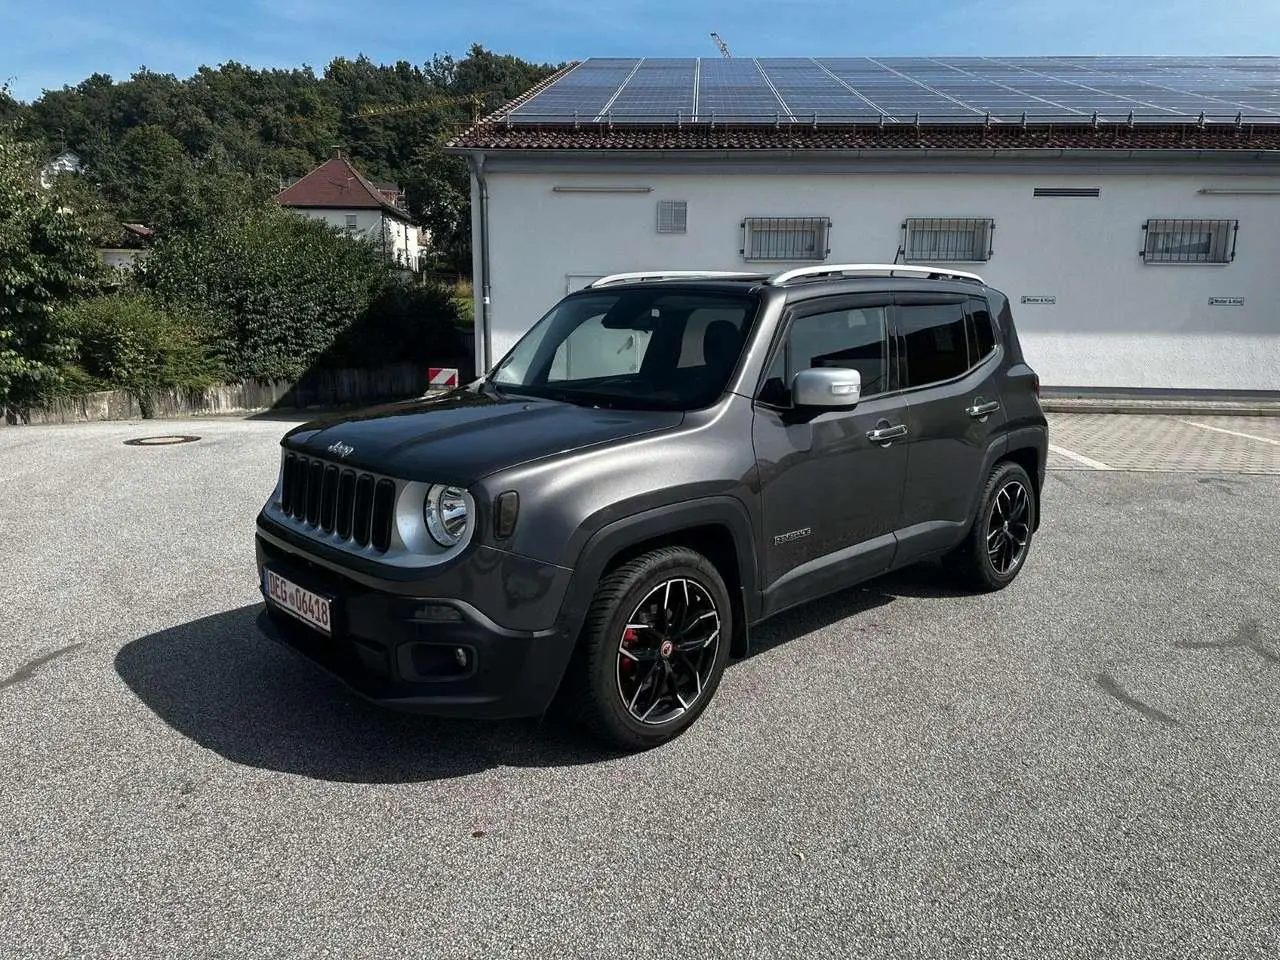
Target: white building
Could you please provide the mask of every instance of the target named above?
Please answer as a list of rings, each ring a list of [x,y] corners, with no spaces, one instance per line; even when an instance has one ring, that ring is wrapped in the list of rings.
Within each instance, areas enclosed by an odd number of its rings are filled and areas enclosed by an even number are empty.
[[[629,270],[695,268],[770,272],[809,262],[925,262],[976,271],[1011,297],[1025,353],[1046,386],[1059,388],[1280,391],[1280,59],[1268,58],[1149,62],[1124,61],[693,61],[587,61],[568,69],[463,134],[451,145],[472,163],[478,370],[487,369],[558,297],[603,275]],[[688,81],[687,107],[677,116],[677,83]],[[922,118],[889,112],[889,103],[909,104]],[[826,116],[806,111],[805,103],[822,103]]]
[[[82,174],[86,171],[86,167],[81,157],[73,151],[64,150],[42,167],[40,175],[41,186],[45,189],[51,188],[56,179],[61,175],[69,173]]]
[[[100,247],[97,251],[100,260],[107,266],[123,272],[130,272],[141,262],[146,259],[150,251],[143,249]]]
[[[395,184],[376,184],[362,175],[338,150],[330,159],[280,192],[275,199],[280,205],[308,217],[322,220],[354,237],[366,239],[384,252],[389,259],[409,270],[418,270],[420,253],[420,230],[410,215],[401,205],[401,196]]]

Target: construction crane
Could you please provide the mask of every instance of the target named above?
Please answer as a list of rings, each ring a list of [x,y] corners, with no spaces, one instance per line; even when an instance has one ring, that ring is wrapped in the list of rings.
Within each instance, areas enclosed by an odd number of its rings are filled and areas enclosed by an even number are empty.
[[[350,116],[362,118],[371,118],[435,108],[471,104],[473,121],[479,121],[484,109],[484,98],[478,93],[457,96],[441,96],[421,99],[407,103],[368,107],[360,109]]]
[[[727,45],[716,32],[711,32],[710,36],[717,46],[723,58],[728,59],[733,58]]]

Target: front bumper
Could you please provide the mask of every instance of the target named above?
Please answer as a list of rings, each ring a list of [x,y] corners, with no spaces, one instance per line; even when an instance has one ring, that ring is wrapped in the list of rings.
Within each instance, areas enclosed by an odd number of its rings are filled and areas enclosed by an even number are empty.
[[[260,591],[263,587],[262,572],[266,567],[299,586],[331,599],[331,635],[326,636],[264,597],[264,609],[258,620],[263,634],[331,674],[361,696],[391,708],[436,715],[495,719],[541,715],[551,703],[572,653],[577,631],[559,619],[543,629],[512,629],[500,625],[466,599],[436,593],[430,570],[418,582],[390,581],[381,584],[367,572],[346,570],[332,559],[326,560],[291,533],[260,517],[255,540]],[[476,587],[475,577],[500,578],[511,571],[489,557],[460,581]],[[562,594],[568,571],[552,567],[531,578]],[[444,577],[444,584],[456,585],[456,577]],[[536,603],[550,603],[544,595]],[[475,588],[468,595],[486,592]]]

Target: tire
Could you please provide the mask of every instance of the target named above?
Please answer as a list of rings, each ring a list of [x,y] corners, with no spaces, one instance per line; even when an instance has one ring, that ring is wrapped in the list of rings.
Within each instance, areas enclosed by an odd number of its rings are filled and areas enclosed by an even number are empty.
[[[991,592],[1008,586],[1023,568],[1031,549],[1037,506],[1033,485],[1026,471],[1016,463],[1006,461],[996,464],[986,481],[973,525],[962,544],[943,558],[943,565],[958,584],[975,592]]]
[[[585,620],[573,683],[568,691],[572,710],[594,735],[613,746],[631,750],[646,750],[672,740],[695,721],[714,695],[728,660],[733,627],[730,596],[715,566],[699,553],[679,546],[653,550],[616,568],[600,581]]]

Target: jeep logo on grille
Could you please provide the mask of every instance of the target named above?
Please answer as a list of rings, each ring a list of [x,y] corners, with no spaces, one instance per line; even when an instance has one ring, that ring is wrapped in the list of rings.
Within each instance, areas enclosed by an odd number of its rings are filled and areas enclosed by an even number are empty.
[[[341,459],[345,458],[354,452],[355,448],[341,441],[338,441],[328,446],[327,452]]]

